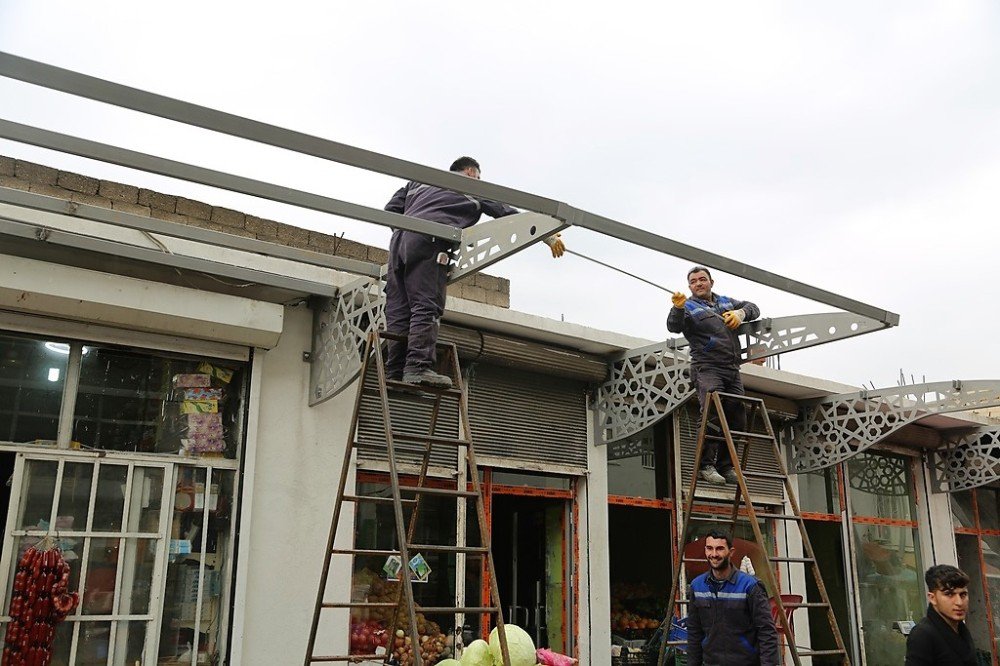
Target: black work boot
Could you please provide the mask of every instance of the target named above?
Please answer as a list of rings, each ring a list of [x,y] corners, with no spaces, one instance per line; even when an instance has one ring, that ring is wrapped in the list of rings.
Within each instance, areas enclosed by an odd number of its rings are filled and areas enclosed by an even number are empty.
[[[430,386],[436,388],[452,388],[452,381],[448,376],[435,372],[428,368],[414,372],[405,372],[402,379],[403,382],[409,384]]]

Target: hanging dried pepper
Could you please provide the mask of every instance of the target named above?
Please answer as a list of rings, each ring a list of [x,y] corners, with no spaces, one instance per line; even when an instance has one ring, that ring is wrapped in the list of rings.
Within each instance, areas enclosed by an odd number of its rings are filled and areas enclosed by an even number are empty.
[[[58,547],[42,551],[32,546],[24,553],[19,561],[14,578],[9,612],[12,619],[7,628],[0,666],[48,666],[52,658],[52,646],[55,634],[55,627],[76,608],[79,600],[78,592],[68,592],[70,568]]]

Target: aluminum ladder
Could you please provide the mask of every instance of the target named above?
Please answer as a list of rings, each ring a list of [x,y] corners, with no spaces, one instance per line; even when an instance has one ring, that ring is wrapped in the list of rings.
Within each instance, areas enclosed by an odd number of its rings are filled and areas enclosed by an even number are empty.
[[[412,640],[412,666],[426,666],[412,629],[418,627],[417,614],[440,615],[463,614],[494,615],[504,666],[511,666],[483,499],[468,415],[468,396],[459,366],[457,348],[452,344],[437,344],[438,371],[450,377],[453,387],[446,389],[412,385],[386,379],[382,345],[384,340],[405,341],[405,336],[379,331],[369,333],[363,353],[358,390],[322,568],[304,665],[325,662],[390,662],[396,630],[410,627],[407,636]],[[419,607],[414,600],[413,577],[408,564],[413,554],[429,552],[461,554],[484,558],[484,569],[489,581],[492,606],[473,606]],[[378,609],[392,609],[387,646],[384,653],[332,655],[315,655],[315,644],[322,611],[329,609]],[[401,563],[396,603],[363,601],[329,602],[324,600],[333,557],[384,556],[399,556]],[[422,496],[450,497],[459,502],[475,499],[480,535],[480,546],[461,546],[454,544],[419,544],[413,542]],[[393,507],[396,550],[373,550],[354,548],[334,548],[344,502],[389,504]],[[353,451],[363,448],[379,449],[387,455],[391,497],[364,496],[345,492]],[[456,452],[456,465],[461,468],[460,455],[462,448],[471,488],[445,489],[428,485],[428,472],[434,447],[450,448]],[[389,391],[406,399],[432,402],[424,433],[401,432],[393,426]],[[422,459],[416,485],[401,485],[396,443],[423,445]],[[365,395],[377,398],[381,409],[382,435],[377,442],[360,432],[362,400]],[[458,437],[437,435],[442,406],[450,401],[457,403]],[[404,507],[410,511],[408,522],[404,517]],[[403,627],[395,626],[401,616]]]
[[[682,547],[691,521],[708,522],[721,522],[716,514],[696,510],[694,502],[705,439],[714,439],[727,445],[738,481],[728,526],[730,537],[734,532],[742,503],[753,532],[755,541],[762,553],[769,553],[757,519],[768,519],[792,522],[798,527],[805,557],[767,556],[770,565],[757,574],[769,591],[774,591],[773,603],[777,606],[777,617],[781,618],[779,632],[783,634],[794,665],[800,666],[802,657],[839,657],[842,666],[850,666],[850,659],[837,623],[798,504],[795,491],[782,456],[763,399],[720,392],[711,392],[702,413],[695,452],[695,462],[683,510],[682,527],[678,541]],[[800,608],[824,608],[838,649],[828,650],[801,649],[797,644],[792,629],[791,612]],[[784,603],[778,591],[773,565],[784,563],[804,564],[812,572],[820,598],[817,602]],[[755,509],[747,487],[747,477],[781,480],[792,514],[763,512]],[[693,562],[704,563],[704,558],[684,558],[682,548],[678,548],[677,562],[665,618],[661,624],[664,630],[657,661],[658,666],[663,666],[667,647],[686,645],[686,641],[670,641],[668,632],[677,606],[690,606],[691,599],[679,599],[679,584],[684,564]],[[754,442],[769,446],[779,473],[745,471],[751,447]],[[722,399],[741,403],[741,408],[749,408],[748,431],[731,431],[722,406]],[[714,413],[721,435],[708,433],[709,423]],[[734,437],[743,441],[742,454],[738,455]],[[755,417],[762,426],[761,431],[754,431]]]

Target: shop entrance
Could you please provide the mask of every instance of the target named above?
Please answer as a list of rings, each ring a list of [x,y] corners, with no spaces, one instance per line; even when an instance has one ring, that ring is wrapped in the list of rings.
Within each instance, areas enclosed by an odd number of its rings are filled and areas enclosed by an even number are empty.
[[[533,639],[537,647],[548,647],[561,653],[565,648],[566,589],[567,501],[561,499],[499,495],[494,494],[492,502],[492,546],[495,568],[506,621],[524,628]]]

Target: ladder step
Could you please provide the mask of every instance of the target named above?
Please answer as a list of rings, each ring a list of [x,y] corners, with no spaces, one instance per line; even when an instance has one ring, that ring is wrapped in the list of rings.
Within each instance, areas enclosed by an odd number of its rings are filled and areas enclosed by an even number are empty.
[[[439,445],[460,446],[468,446],[470,442],[464,439],[427,435],[392,432],[392,436],[394,440],[400,442],[425,444],[427,443]]]
[[[417,494],[450,497],[459,497],[474,498],[479,496],[475,491],[438,488],[425,486],[400,486],[400,492],[409,492]]]
[[[745,477],[758,478],[781,480],[786,480],[789,475],[769,472],[760,472],[744,470],[743,473]]]
[[[812,558],[786,557],[781,557],[774,556],[766,558],[772,562],[800,563],[812,563],[816,561]]]
[[[766,513],[761,513],[759,512],[755,514],[757,518],[772,519],[779,520],[800,521],[803,519],[799,516],[792,514]]]
[[[432,544],[415,544],[408,544],[408,549],[414,553],[422,551],[427,552],[443,552],[454,553],[477,554],[485,554],[489,552],[489,549],[485,547],[463,546],[459,546]]]
[[[764,400],[760,398],[738,394],[725,393],[721,391],[717,394],[721,397],[727,398],[742,402],[753,403],[757,403],[764,406]]]
[[[796,650],[798,657],[829,656],[846,654],[844,650],[838,649],[831,650]]]
[[[309,658],[309,663],[324,662],[347,662],[376,661],[383,662],[385,658],[385,654],[359,654],[355,655],[344,655],[322,656],[313,656]]]
[[[393,608],[397,607],[397,604],[393,602],[324,602],[321,607],[327,609],[348,608]]]
[[[498,613],[499,609],[495,607],[436,607],[418,606],[416,611],[426,614],[453,614],[457,613],[478,614],[491,614]]]
[[[343,495],[343,501],[362,503],[389,504],[393,504],[393,497],[387,497],[365,496],[351,495]],[[405,505],[410,505],[415,504],[416,501],[412,499],[402,499],[401,503]]]
[[[329,552],[336,555],[351,555],[374,556],[379,556],[400,555],[400,550],[357,549],[346,548],[334,548]]]
[[[408,336],[406,333],[397,333],[384,330],[378,330],[378,337],[382,339],[397,341],[403,341],[407,340]],[[435,344],[436,348],[443,349],[448,349],[453,347],[453,343],[443,342],[436,342]]]
[[[462,396],[462,391],[454,386],[448,387],[436,387],[423,384],[414,384],[393,380],[386,380],[386,387],[395,391],[426,394],[428,393],[451,396]]]
[[[783,607],[787,609],[810,608],[828,608],[830,604],[823,602],[801,602],[797,603],[782,603]]]
[[[766,433],[759,433],[731,430],[730,432],[733,437],[743,437],[751,439],[774,441],[774,437]]]

